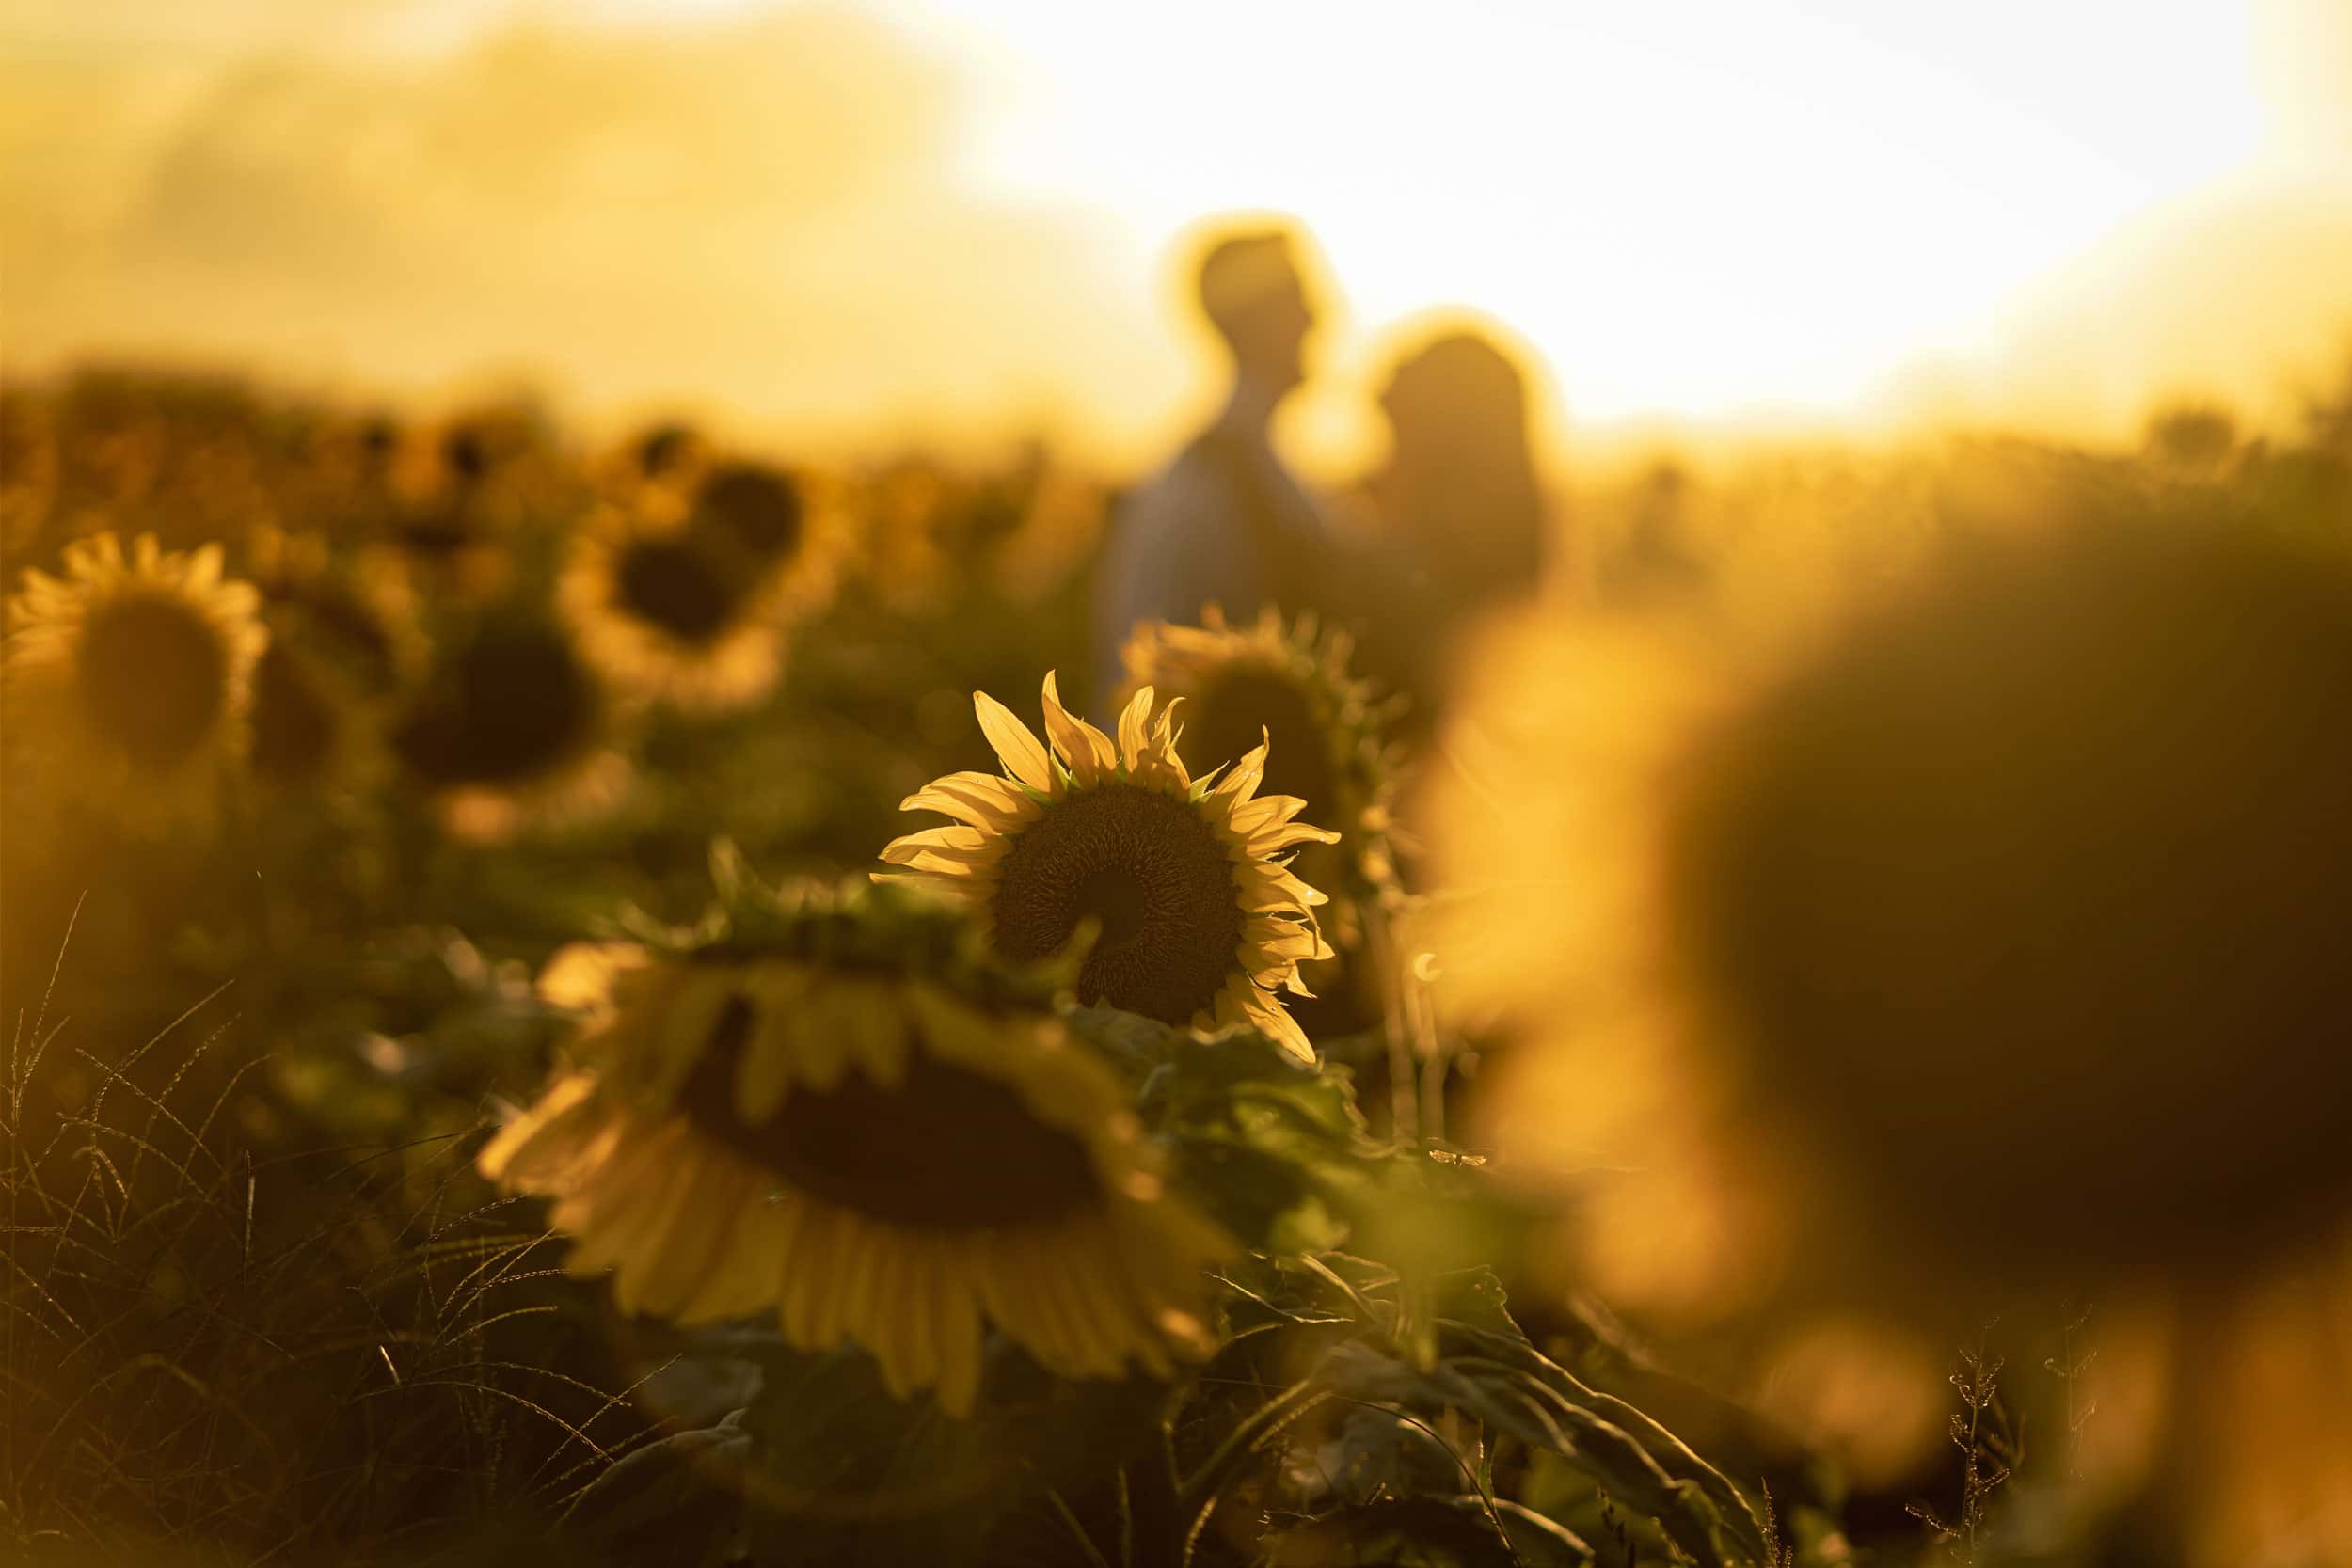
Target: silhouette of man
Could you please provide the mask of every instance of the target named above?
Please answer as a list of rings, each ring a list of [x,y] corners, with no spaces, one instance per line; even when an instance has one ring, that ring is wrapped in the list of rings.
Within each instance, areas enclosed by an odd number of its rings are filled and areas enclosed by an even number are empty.
[[[1231,392],[1220,413],[1167,467],[1130,495],[1114,520],[1096,580],[1095,624],[1097,689],[1105,695],[1119,684],[1121,648],[1137,622],[1154,619],[1198,625],[1204,604],[1216,602],[1235,623],[1249,620],[1266,604],[1293,612],[1314,602],[1327,552],[1327,532],[1320,512],[1272,450],[1269,424],[1279,404],[1305,379],[1304,349],[1316,319],[1288,234],[1277,229],[1232,233],[1206,251],[1198,273],[1198,303],[1230,352],[1233,372]]]

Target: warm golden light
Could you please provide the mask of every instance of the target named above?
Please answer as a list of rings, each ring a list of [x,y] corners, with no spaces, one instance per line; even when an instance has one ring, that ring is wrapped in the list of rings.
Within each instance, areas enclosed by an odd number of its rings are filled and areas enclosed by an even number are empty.
[[[1877,5],[1456,6],[1435,11],[1216,1],[1157,12],[1026,0],[931,0],[918,8],[768,6],[742,0],[608,0],[560,13],[496,4],[327,9],[259,3],[199,21],[49,3],[14,11],[0,143],[13,361],[44,364],[87,350],[262,354],[283,369],[367,384],[435,389],[491,366],[546,377],[591,409],[716,405],[819,437],[868,437],[878,424],[965,437],[1046,422],[1133,452],[1168,430],[1195,385],[1149,290],[1170,240],[1204,212],[1248,205],[1295,212],[1321,239],[1351,311],[1325,344],[1330,395],[1298,413],[1304,445],[1340,466],[1367,437],[1346,406],[1386,325],[1433,305],[1469,304],[1512,325],[1548,357],[1580,422],[2011,413],[2115,430],[2159,396],[2198,389],[2262,405],[2352,314],[2352,135],[2343,116],[2352,55],[2328,0],[1975,7],[1966,14]]]
[[[2352,1565],[2352,0],[10,0],[0,37],[0,1563],[508,1561],[1017,1565],[1627,1562],[1750,1568],[2005,1561],[2229,1568]]]

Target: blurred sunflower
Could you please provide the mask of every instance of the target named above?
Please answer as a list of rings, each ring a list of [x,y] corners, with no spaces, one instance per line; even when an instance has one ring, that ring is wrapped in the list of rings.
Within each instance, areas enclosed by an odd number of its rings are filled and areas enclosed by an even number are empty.
[[[1338,825],[1342,847],[1307,846],[1298,852],[1299,870],[1316,886],[1339,898],[1335,935],[1343,947],[1357,940],[1356,906],[1394,896],[1398,890],[1392,833],[1397,756],[1383,734],[1391,711],[1371,684],[1349,673],[1350,638],[1337,630],[1319,632],[1311,614],[1289,623],[1270,608],[1248,627],[1231,627],[1218,606],[1210,605],[1199,627],[1162,623],[1140,624],[1121,654],[1127,679],[1117,699],[1121,705],[1144,686],[1185,705],[1180,748],[1198,766],[1242,755],[1265,738],[1271,741],[1262,786],[1268,794],[1296,797],[1318,819]]]
[[[842,529],[813,478],[746,460],[715,464],[701,474],[687,513],[686,538],[717,557],[739,560],[762,578],[768,600],[779,615],[792,620],[822,607],[834,590]]]
[[[1154,694],[1148,687],[1135,693],[1118,721],[1118,741],[1063,709],[1050,673],[1043,683],[1043,711],[1051,750],[994,698],[974,694],[980,725],[1010,777],[965,771],[940,779],[902,802],[900,809],[936,811],[961,823],[904,835],[883,848],[881,859],[908,871],[876,878],[930,886],[975,909],[993,951],[1015,962],[1036,961],[1062,949],[1089,919],[1100,931],[1077,975],[1078,996],[1183,1026],[1254,1025],[1308,1061],[1314,1049],[1274,993],[1281,986],[1304,994],[1298,964],[1332,956],[1311,911],[1326,896],[1293,874],[1282,852],[1300,844],[1336,842],[1338,833],[1294,820],[1306,802],[1284,795],[1255,797],[1269,756],[1263,741],[1225,770],[1195,781],[1177,753],[1173,702],[1153,716]]]
[[[411,775],[431,793],[444,822],[463,838],[502,840],[529,824],[559,825],[612,806],[627,783],[628,764],[611,744],[620,716],[614,700],[559,623],[533,610],[489,614],[469,630],[437,668],[392,737],[395,752]]]
[[[627,447],[623,467],[626,477],[635,482],[666,484],[680,483],[698,474],[709,460],[705,438],[689,423],[666,420],[644,429]]]
[[[380,780],[387,768],[380,699],[370,698],[344,672],[289,631],[282,617],[273,617],[273,636],[252,673],[248,768],[255,781],[267,789],[316,797],[351,795]]]
[[[586,658],[617,686],[698,712],[723,712],[750,705],[773,688],[783,665],[783,652],[770,596],[760,579],[733,569],[732,559],[683,531],[637,526],[616,540],[582,532],[558,590],[558,600]]]
[[[408,441],[396,451],[391,488],[378,521],[388,547],[378,553],[378,565],[414,585],[421,597],[491,599],[511,585],[518,567],[514,547],[532,523],[564,515],[566,488],[541,449],[540,436],[521,411],[498,409],[454,420],[435,439]]]
[[[2261,532],[2142,524],[1964,541],[1902,590],[1774,658],[1645,661],[1584,633],[1523,633],[1465,732],[1513,764],[1454,795],[1446,848],[1463,901],[1454,949],[1486,999],[1516,1006],[1538,1039],[1491,1097],[1494,1134],[1521,1168],[1551,1166],[1583,1189],[1587,1276],[1625,1298],[1688,1309],[1856,1301],[1941,1338],[1989,1296],[2062,1288],[2091,1294],[2137,1341],[2103,1360],[2155,1414],[2106,1422],[2115,1484],[2142,1477],[2135,1513],[2197,1560],[2344,1560],[2352,1552],[2352,988],[2343,937],[2352,927],[2352,566]]]
[[[619,1306],[695,1324],[772,1309],[787,1342],[814,1351],[854,1341],[873,1354],[894,1396],[930,1390],[946,1412],[969,1414],[980,1390],[984,1325],[992,1325],[1058,1377],[1121,1378],[1132,1364],[1161,1377],[1202,1337],[1203,1270],[1233,1249],[1228,1238],[1169,1193],[1119,1078],[1072,1039],[1045,998],[920,971],[921,942],[834,931],[818,960],[792,939],[663,953],[630,947],[570,951],[550,965],[543,989],[590,1011],[570,1068],[481,1152],[482,1170],[510,1188],[551,1196],[553,1225],[578,1238],[567,1267],[582,1274],[612,1267]]]
[[[264,599],[268,620],[362,692],[378,697],[403,690],[421,675],[429,657],[411,591],[400,574],[384,570],[368,557],[339,558],[321,535],[264,526],[254,529],[246,548],[249,570]]]
[[[13,554],[31,546],[51,516],[59,477],[57,444],[53,418],[46,400],[22,388],[0,388],[0,548]]]
[[[220,547],[213,545],[190,553],[162,551],[151,534],[137,537],[127,559],[117,535],[106,533],[67,546],[62,578],[27,569],[22,593],[11,604],[8,664],[13,737],[42,761],[45,777],[80,805],[141,832],[158,832],[211,818],[225,777],[246,755],[247,705],[253,668],[268,640],[250,584],[222,578]]]
[[[856,571],[896,612],[912,615],[936,615],[943,610],[943,601],[971,564],[958,562],[946,537],[955,528],[964,498],[946,471],[932,462],[909,457],[892,461],[847,479],[859,529]]]

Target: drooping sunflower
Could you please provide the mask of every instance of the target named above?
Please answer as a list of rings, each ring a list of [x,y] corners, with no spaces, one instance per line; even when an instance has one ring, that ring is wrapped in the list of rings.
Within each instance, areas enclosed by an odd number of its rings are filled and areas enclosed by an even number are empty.
[[[214,816],[225,779],[246,755],[249,683],[269,634],[257,616],[258,596],[248,583],[224,579],[219,547],[166,553],[151,535],[139,535],[127,557],[117,535],[108,532],[67,546],[62,578],[29,569],[11,610],[8,657],[10,728],[60,797],[143,833],[204,823]]]
[[[569,951],[549,966],[542,990],[587,1011],[569,1067],[481,1152],[482,1170],[509,1188],[550,1196],[553,1225],[577,1238],[567,1266],[578,1275],[612,1268],[619,1307],[694,1324],[773,1310],[787,1342],[812,1351],[854,1342],[871,1353],[894,1396],[930,1391],[947,1413],[968,1414],[982,1386],[984,1331],[992,1326],[1056,1376],[1118,1379],[1135,1365],[1162,1377],[1203,1335],[1203,1269],[1233,1250],[1230,1239],[1169,1191],[1119,1076],[1070,1036],[1043,989],[916,957],[945,944],[889,929],[892,921],[960,925],[879,890],[850,892],[765,935],[664,952],[636,945]]]
[[[626,526],[616,538],[583,531],[559,586],[558,600],[585,657],[616,686],[691,710],[713,713],[746,707],[773,688],[784,663],[771,593],[761,577],[736,570],[734,558],[683,530]]]
[[[612,744],[621,714],[613,695],[580,654],[560,622],[533,609],[491,613],[466,630],[437,666],[392,736],[394,751],[414,780],[427,791],[447,826],[461,836],[483,841],[504,839],[530,823],[554,825],[590,816],[614,803],[626,784],[628,765]]]
[[[1343,913],[1364,901],[1392,898],[1397,891],[1393,800],[1399,758],[1384,729],[1394,710],[1372,683],[1349,673],[1352,639],[1338,629],[1320,630],[1311,613],[1288,622],[1271,607],[1248,627],[1229,626],[1219,605],[1205,606],[1200,627],[1155,622],[1138,626],[1121,654],[1127,680],[1117,700],[1123,705],[1143,686],[1185,704],[1181,749],[1195,766],[1213,766],[1271,738],[1263,788],[1269,794],[1297,797],[1318,820],[1336,825],[1343,837],[1338,847],[1309,846],[1299,851],[1300,869],[1313,884],[1339,898]],[[1353,918],[1339,923],[1343,946],[1353,938]]]
[[[2080,1467],[2183,1562],[2343,1560],[2352,1549],[2351,1167],[2352,998],[2342,933],[2351,928],[2352,565],[2233,517],[2232,530],[2151,519],[1963,540],[1828,625],[1756,657],[1722,642],[1645,661],[1593,631],[1534,626],[1482,664],[1498,674],[1466,723],[1504,765],[1449,802],[1443,853],[1461,895],[1453,966],[1524,1020],[1529,1045],[1499,1073],[1487,1131],[1520,1171],[1548,1170],[1579,1191],[1583,1278],[1648,1307],[1711,1316],[1732,1307],[1799,1325],[1851,1310],[1933,1346],[1997,1310],[2066,1291],[2101,1307],[2101,1409]]]
[[[1218,773],[1194,779],[1177,752],[1176,703],[1157,708],[1150,687],[1136,691],[1117,721],[1118,740],[1065,711],[1050,673],[1043,682],[1043,712],[1051,750],[1005,706],[985,693],[974,694],[979,723],[1010,776],[964,771],[940,779],[902,802],[901,809],[940,812],[961,824],[905,834],[883,848],[881,859],[906,871],[876,878],[930,886],[973,908],[993,951],[1015,962],[1036,961],[1063,948],[1089,920],[1099,931],[1077,976],[1078,996],[1183,1026],[1254,1025],[1310,1061],[1314,1049],[1274,993],[1284,986],[1303,994],[1297,966],[1331,956],[1312,911],[1327,898],[1291,871],[1284,852],[1299,845],[1336,843],[1337,832],[1295,820],[1306,803],[1296,797],[1256,794],[1268,762],[1264,740]]]

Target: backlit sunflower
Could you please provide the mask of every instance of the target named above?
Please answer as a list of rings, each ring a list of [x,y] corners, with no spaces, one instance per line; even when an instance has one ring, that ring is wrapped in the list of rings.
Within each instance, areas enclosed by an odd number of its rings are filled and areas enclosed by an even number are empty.
[[[1195,766],[1214,766],[1271,739],[1263,787],[1268,794],[1297,797],[1319,820],[1336,824],[1343,838],[1337,847],[1311,846],[1299,851],[1299,869],[1311,882],[1349,905],[1392,896],[1397,889],[1392,831],[1396,756],[1383,731],[1391,711],[1371,684],[1349,673],[1352,641],[1341,630],[1319,631],[1311,614],[1286,624],[1278,610],[1267,609],[1250,626],[1230,627],[1219,606],[1209,605],[1199,627],[1158,622],[1139,625],[1121,654],[1127,680],[1117,700],[1122,704],[1143,686],[1185,705],[1180,747]],[[1338,927],[1343,947],[1351,940],[1352,918]]]
[[[836,507],[814,476],[740,460],[713,465],[694,479],[684,529],[687,539],[719,559],[735,561],[759,579],[768,606],[787,621],[810,614],[829,601],[834,589],[845,533]]]
[[[757,575],[740,571],[735,558],[682,531],[637,526],[615,539],[582,533],[558,590],[559,602],[584,656],[616,686],[701,712],[723,712],[749,705],[774,687],[784,661],[771,594]]]
[[[1154,693],[1147,686],[1130,699],[1117,724],[1118,741],[1063,709],[1051,673],[1043,683],[1043,710],[1051,751],[1001,703],[976,692],[978,721],[1010,777],[965,771],[940,779],[902,802],[902,809],[936,811],[960,822],[897,838],[881,856],[907,872],[877,879],[930,885],[973,908],[994,952],[1017,963],[1057,953],[1091,919],[1100,931],[1078,974],[1078,996],[1183,1026],[1254,1025],[1309,1061],[1314,1050],[1274,993],[1281,986],[1302,993],[1298,964],[1332,956],[1311,911],[1326,896],[1290,871],[1284,852],[1298,845],[1336,843],[1338,833],[1294,820],[1306,803],[1287,795],[1256,796],[1269,755],[1263,740],[1219,775],[1193,779],[1178,753],[1174,702],[1154,712]]]
[[[530,823],[560,824],[610,807],[627,783],[628,764],[610,744],[618,716],[612,695],[580,653],[560,623],[534,610],[491,615],[471,627],[443,657],[392,737],[396,753],[413,779],[429,793],[448,828],[463,837],[484,841],[504,839]]]
[[[142,833],[205,822],[215,814],[223,779],[246,756],[249,681],[269,635],[256,615],[258,597],[249,584],[223,579],[217,546],[187,553],[162,551],[151,535],[140,535],[126,557],[118,537],[108,532],[67,546],[62,578],[29,569],[11,610],[8,663],[12,737],[40,765],[42,777],[62,798]]]
[[[1477,695],[1454,751],[1502,764],[1450,801],[1444,850],[1461,902],[1449,967],[1520,1014],[1531,1042],[1499,1072],[1488,1128],[1513,1168],[1551,1171],[1580,1191],[1583,1281],[1650,1307],[1709,1315],[1745,1305],[1782,1318],[1858,1307],[1936,1345],[1996,1309],[2068,1291],[2101,1307],[2100,1408],[2080,1460],[2093,1484],[2137,1489],[2121,1512],[2186,1561],[2352,1561],[2352,988],[2343,936],[2351,927],[2352,566],[2233,518],[2232,531],[2142,521],[1960,544],[1898,589],[1779,651],[1707,649],[1649,660],[1591,630],[1534,626],[1481,664],[1506,675]]]
[[[549,1196],[554,1226],[578,1239],[567,1266],[579,1275],[612,1267],[619,1307],[693,1324],[772,1310],[787,1343],[817,1352],[852,1341],[872,1354],[894,1396],[930,1391],[949,1414],[968,1414],[981,1388],[985,1330],[993,1328],[1058,1377],[1119,1379],[1136,1366],[1161,1377],[1203,1337],[1204,1269],[1233,1250],[1230,1239],[1169,1193],[1120,1079],[1070,1036],[1044,994],[908,958],[938,943],[905,940],[857,911],[897,900],[852,895],[793,931],[675,952],[608,947],[559,956],[542,984],[552,999],[590,1005],[572,1067],[482,1151],[483,1171],[512,1189]]]

